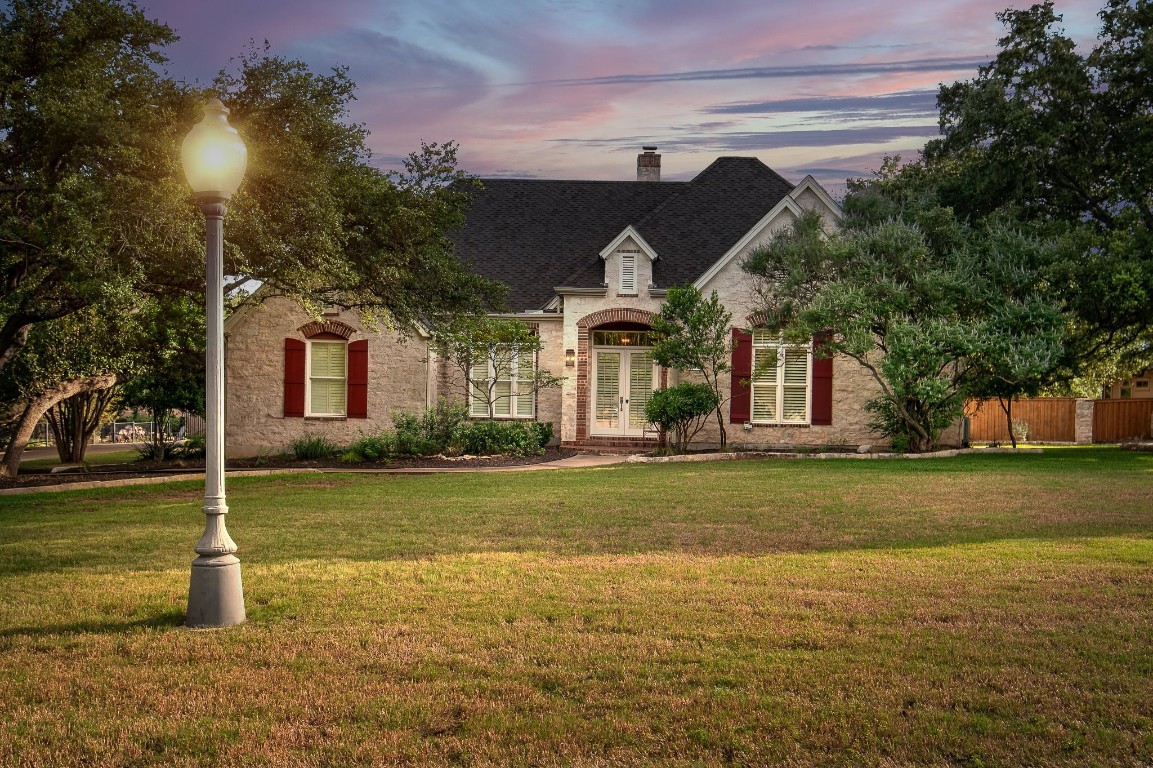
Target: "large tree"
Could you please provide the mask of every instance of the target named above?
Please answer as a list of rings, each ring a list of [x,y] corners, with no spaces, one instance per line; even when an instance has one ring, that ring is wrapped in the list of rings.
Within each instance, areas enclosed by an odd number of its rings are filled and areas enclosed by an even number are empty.
[[[149,20],[134,5],[103,0],[13,0],[0,14],[0,245],[0,368],[9,363],[26,342],[34,325],[70,315],[147,280],[150,265],[168,253],[151,253],[147,244],[173,236],[168,226],[163,237],[139,237],[153,230],[147,218],[166,207],[164,223],[183,217],[185,225],[194,220],[188,205],[172,208],[186,194],[173,194],[174,147],[191,107],[190,92],[156,73],[164,59],[158,50],[177,38],[168,27]]]
[[[3,424],[3,438],[0,442],[3,458],[0,475],[16,476],[24,449],[37,423],[50,411],[69,399],[104,400],[106,392],[138,372],[142,347],[141,328],[135,305],[119,303],[109,300],[47,322],[37,323],[31,330],[24,350],[0,372],[0,402],[7,416]],[[68,459],[82,458],[82,448],[80,454],[73,452]],[[76,410],[65,406],[64,412]]]
[[[933,197],[937,182],[920,167],[889,164],[877,179],[853,182],[845,202],[845,218],[840,232],[824,232],[820,217],[808,214],[751,254],[743,266],[755,279],[766,324],[802,339],[824,332],[824,353],[838,353],[854,359],[870,373],[882,393],[867,405],[874,415],[873,427],[893,440],[894,445],[918,452],[931,449],[943,429],[960,418],[966,398],[992,395],[1039,385],[1061,360],[1063,318],[1049,297],[1039,265],[1049,262],[1062,243],[1021,230],[1014,222],[992,220],[973,225],[959,220]]]
[[[409,325],[422,316],[488,308],[500,297],[492,285],[474,276],[455,259],[445,230],[460,223],[468,194],[455,167],[454,145],[428,145],[410,159],[408,172],[392,177],[372,166],[364,128],[348,121],[347,108],[356,88],[342,68],[323,76],[258,48],[243,56],[206,89],[190,87],[160,74],[164,47],[177,38],[165,24],[150,20],[131,0],[15,0],[0,13],[0,245],[0,368],[12,361],[35,325],[74,313],[114,294],[203,295],[203,225],[179,164],[179,142],[200,115],[200,105],[208,95],[222,97],[249,149],[249,173],[231,203],[225,231],[226,273],[237,279],[229,288],[254,279],[269,287],[265,292],[357,307],[387,322]]]
[[[924,151],[927,164],[950,172],[942,177],[941,200],[963,220],[976,221],[1005,210],[1015,218],[1076,232],[1084,245],[1063,261],[1052,264],[1049,276],[1076,320],[1072,341],[1081,360],[1122,352],[1135,343],[1150,351],[1149,331],[1153,317],[1153,124],[1150,120],[1149,72],[1153,71],[1153,5],[1147,0],[1109,0],[1100,14],[1101,24],[1096,43],[1081,51],[1063,29],[1051,1],[997,15],[1007,29],[996,58],[973,79],[941,88],[939,99],[942,138],[929,142]]]

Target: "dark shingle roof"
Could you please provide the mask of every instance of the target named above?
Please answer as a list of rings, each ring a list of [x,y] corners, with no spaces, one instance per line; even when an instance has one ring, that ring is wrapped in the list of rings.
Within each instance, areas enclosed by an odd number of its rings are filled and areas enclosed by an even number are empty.
[[[493,179],[483,180],[484,188],[476,193],[464,228],[453,235],[458,255],[482,275],[509,285],[508,307],[515,311],[540,309],[552,299],[555,286],[599,287],[604,276],[600,251],[631,224],[659,255],[654,267],[654,282],[659,288],[688,283],[700,276],[788,193],[793,185],[755,158],[721,157],[689,182],[627,182]]]

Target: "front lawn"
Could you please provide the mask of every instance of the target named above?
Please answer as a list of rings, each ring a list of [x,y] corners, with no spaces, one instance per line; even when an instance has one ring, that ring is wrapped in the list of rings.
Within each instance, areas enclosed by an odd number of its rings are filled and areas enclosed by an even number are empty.
[[[203,527],[197,482],[0,498],[0,765],[342,766],[347,765],[1149,765],[1153,758],[1153,455],[1098,448],[920,460],[787,460],[626,466],[587,470],[417,476],[305,475],[232,479],[229,528],[240,545],[249,623],[236,629],[195,632],[181,628],[193,545]]]

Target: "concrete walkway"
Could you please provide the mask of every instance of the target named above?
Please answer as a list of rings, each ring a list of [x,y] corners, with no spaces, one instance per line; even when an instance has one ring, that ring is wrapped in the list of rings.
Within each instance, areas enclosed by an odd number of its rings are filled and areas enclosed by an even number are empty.
[[[281,468],[246,470],[230,470],[225,473],[227,478],[277,475],[283,474],[334,473],[367,474],[420,474],[530,471],[586,468],[608,466],[628,462],[630,455],[609,455],[577,454],[567,458],[534,464],[490,467],[445,467],[360,469],[350,468]],[[111,488],[138,485],[147,485],[179,481],[204,481],[205,473],[183,473],[181,474],[152,476],[112,480],[63,483],[56,485],[23,487],[0,489],[0,496],[36,493]]]

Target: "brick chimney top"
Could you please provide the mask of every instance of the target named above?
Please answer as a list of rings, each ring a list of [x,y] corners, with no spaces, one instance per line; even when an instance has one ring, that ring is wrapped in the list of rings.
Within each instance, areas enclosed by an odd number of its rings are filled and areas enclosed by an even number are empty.
[[[656,153],[657,146],[643,146],[644,153],[637,156],[637,181],[645,181],[660,182],[661,155]]]

